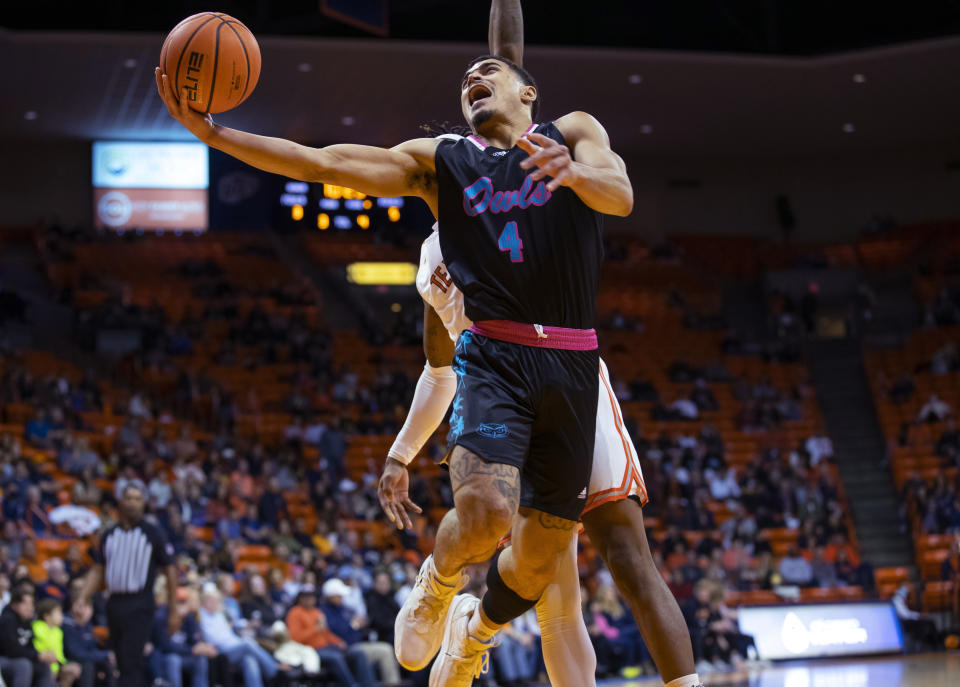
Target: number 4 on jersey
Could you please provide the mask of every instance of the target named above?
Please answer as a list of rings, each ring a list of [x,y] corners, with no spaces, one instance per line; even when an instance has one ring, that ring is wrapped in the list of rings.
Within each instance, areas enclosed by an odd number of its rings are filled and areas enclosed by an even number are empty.
[[[514,220],[506,224],[499,238],[498,243],[499,249],[504,252],[509,251],[512,262],[523,262],[523,242],[519,236],[517,224]]]

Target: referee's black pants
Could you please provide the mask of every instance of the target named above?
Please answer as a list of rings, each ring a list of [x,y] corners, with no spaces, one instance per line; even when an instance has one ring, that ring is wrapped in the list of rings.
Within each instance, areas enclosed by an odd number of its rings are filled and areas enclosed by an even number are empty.
[[[144,650],[151,633],[155,612],[155,606],[151,594],[114,594],[110,596],[106,607],[111,646],[116,655],[119,674],[119,685],[126,687],[142,687],[147,684],[146,667],[148,663],[144,656]]]

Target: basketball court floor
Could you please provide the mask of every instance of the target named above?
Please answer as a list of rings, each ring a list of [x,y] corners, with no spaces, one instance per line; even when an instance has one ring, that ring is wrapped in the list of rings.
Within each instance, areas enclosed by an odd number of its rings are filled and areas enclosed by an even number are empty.
[[[724,675],[711,675],[704,679],[704,685],[710,687],[960,687],[960,652],[865,659],[853,659],[782,663],[745,673]],[[658,679],[645,678],[631,681],[603,681],[602,687],[652,687],[663,684]]]

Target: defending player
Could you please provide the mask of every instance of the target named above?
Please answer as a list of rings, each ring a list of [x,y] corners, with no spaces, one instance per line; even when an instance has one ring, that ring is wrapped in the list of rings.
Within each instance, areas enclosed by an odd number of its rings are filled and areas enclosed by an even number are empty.
[[[534,606],[555,573],[585,503],[592,462],[599,364],[593,321],[602,248],[602,214],[627,215],[632,209],[632,186],[601,125],[585,112],[573,112],[545,125],[535,124],[538,91],[530,74],[507,60],[487,56],[472,61],[460,84],[462,109],[474,135],[460,141],[415,139],[388,150],[368,146],[338,145],[318,149],[221,127],[175,98],[167,78],[157,70],[157,86],[170,114],[205,143],[264,170],[307,181],[344,185],[374,196],[414,196],[422,198],[440,220],[442,251],[454,282],[463,293],[466,313],[475,324],[459,338],[455,365],[459,378],[449,460],[455,505],[440,525],[434,555],[428,560],[431,583],[417,586],[401,610],[405,627],[427,631],[405,637],[399,658],[408,668],[424,666],[436,653],[442,635],[446,649],[431,671],[431,685],[468,686],[481,667],[498,628]],[[487,560],[513,523],[513,544],[491,569],[482,603],[467,595],[452,598],[465,582],[462,570],[467,564]]]
[[[593,467],[583,519],[591,537],[612,572],[616,584],[627,599],[667,687],[691,687],[698,684],[691,645],[682,614],[654,564],[646,538],[641,509],[647,498],[635,449],[623,425],[620,409],[612,390],[605,364],[601,361]],[[451,366],[457,337],[473,325],[465,314],[462,295],[450,278],[441,253],[439,235],[436,231],[422,245],[416,285],[425,302],[424,349],[427,358],[407,419],[390,452],[380,484],[380,499],[387,516],[400,528],[411,525],[407,511],[420,512],[408,497],[409,478],[406,467],[441,423],[456,393],[456,376]],[[555,578],[536,605],[541,628],[544,659],[554,687],[586,687],[595,684],[596,658],[581,614],[580,591],[575,539],[562,562]],[[522,11],[519,0],[493,0],[490,17],[489,41],[491,52],[522,65],[523,51]]]

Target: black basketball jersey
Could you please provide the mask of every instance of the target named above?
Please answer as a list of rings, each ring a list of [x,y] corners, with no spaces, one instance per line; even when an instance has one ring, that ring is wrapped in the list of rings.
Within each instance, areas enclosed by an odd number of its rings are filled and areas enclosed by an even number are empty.
[[[549,179],[532,182],[528,176],[536,169],[524,170],[519,164],[529,156],[517,146],[507,151],[486,145],[472,136],[456,140],[441,140],[435,154],[438,185],[440,247],[447,269],[457,287],[463,292],[466,314],[472,321],[499,320],[581,329],[593,328],[602,252],[602,215],[586,206],[572,190],[563,186],[550,193],[546,186]],[[531,129],[566,145],[564,138],[553,123],[537,125]]]

